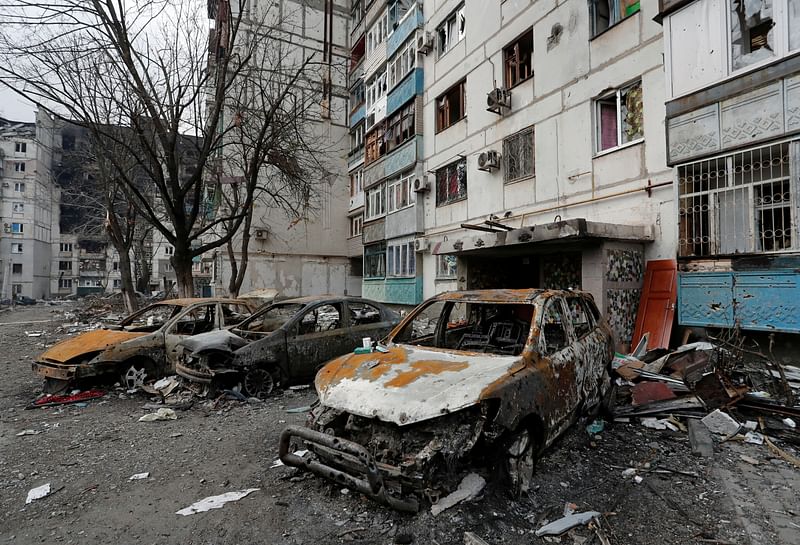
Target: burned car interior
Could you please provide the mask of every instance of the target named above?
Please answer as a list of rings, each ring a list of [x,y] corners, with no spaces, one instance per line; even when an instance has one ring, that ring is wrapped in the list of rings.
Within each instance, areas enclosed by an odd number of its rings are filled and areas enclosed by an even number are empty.
[[[522,351],[529,335],[535,307],[529,304],[466,302],[452,302],[436,301],[426,307],[394,337],[394,342],[422,346],[507,355],[519,355]]]
[[[178,314],[184,308],[178,305],[168,304],[155,304],[140,311],[123,320],[115,329],[121,329],[132,332],[153,332],[157,330],[165,324],[169,320]]]
[[[272,305],[253,315],[245,321],[236,329],[236,333],[245,338],[252,339],[260,338],[269,334],[280,328],[302,309],[304,305],[297,303],[285,303]]]

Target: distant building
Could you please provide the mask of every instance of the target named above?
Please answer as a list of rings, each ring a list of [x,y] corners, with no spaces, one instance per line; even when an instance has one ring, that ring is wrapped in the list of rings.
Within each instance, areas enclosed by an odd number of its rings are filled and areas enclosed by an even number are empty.
[[[37,298],[46,298],[51,296],[51,244],[58,227],[60,194],[58,186],[53,181],[51,172],[54,150],[60,143],[53,119],[46,113],[38,111],[35,123],[22,123],[0,118],[0,211],[2,227],[0,242],[0,274],[3,300],[17,294]]]

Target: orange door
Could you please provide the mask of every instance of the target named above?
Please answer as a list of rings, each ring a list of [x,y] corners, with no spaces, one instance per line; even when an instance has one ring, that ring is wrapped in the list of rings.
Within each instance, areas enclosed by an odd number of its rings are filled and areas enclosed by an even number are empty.
[[[643,288],[636,320],[636,324],[631,346],[635,347],[643,335],[649,332],[649,337],[647,345],[648,350],[656,348],[667,348],[669,344],[677,295],[677,264],[675,260],[666,259],[664,260],[652,260],[647,262]]]

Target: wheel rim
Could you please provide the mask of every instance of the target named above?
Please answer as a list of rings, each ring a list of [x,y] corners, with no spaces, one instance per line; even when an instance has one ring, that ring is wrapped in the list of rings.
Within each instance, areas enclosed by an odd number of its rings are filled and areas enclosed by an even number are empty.
[[[246,373],[244,383],[245,388],[249,395],[263,400],[266,397],[274,390],[275,382],[271,374],[266,369],[251,369]]]

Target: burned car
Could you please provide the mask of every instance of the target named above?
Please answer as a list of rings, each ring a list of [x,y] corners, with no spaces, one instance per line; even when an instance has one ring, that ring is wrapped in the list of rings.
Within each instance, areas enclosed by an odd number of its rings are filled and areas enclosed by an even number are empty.
[[[456,487],[468,465],[498,468],[517,496],[528,489],[537,457],[584,411],[598,409],[610,385],[608,369],[613,356],[613,337],[589,294],[571,291],[525,289],[450,292],[441,294],[423,303],[404,319],[372,353],[345,355],[327,364],[314,380],[320,402],[313,407],[306,427],[292,426],[282,432],[279,455],[284,464],[306,469],[399,510],[416,511],[423,500],[433,502]],[[302,458],[290,451],[299,442],[313,454]]]
[[[218,386],[241,382],[248,395],[262,399],[270,395],[276,387],[311,380],[322,365],[331,359],[353,350],[366,336],[376,340],[386,335],[401,319],[396,312],[378,302],[359,298],[324,295],[289,299],[264,307],[236,327],[191,338],[182,342],[176,370],[178,374],[193,381]]]
[[[32,365],[33,371],[45,379],[45,391],[53,393],[63,390],[71,383],[89,380],[118,380],[130,367],[145,371],[147,378],[157,378],[172,371],[175,364],[178,343],[188,337],[236,325],[251,315],[254,310],[248,301],[218,298],[190,299],[167,300],[150,305],[121,320],[118,324],[110,324],[101,329],[86,332],[57,343],[38,357]]]

